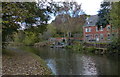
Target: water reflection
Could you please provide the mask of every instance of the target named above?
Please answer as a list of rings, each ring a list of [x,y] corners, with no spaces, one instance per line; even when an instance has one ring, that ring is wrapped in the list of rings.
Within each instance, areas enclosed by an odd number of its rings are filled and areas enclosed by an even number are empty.
[[[113,57],[107,58],[109,57],[103,56],[84,54],[73,53],[71,52],[72,50],[57,48],[47,48],[43,47],[43,48],[30,48],[31,50],[34,49],[35,52],[37,52],[37,56],[38,55],[45,60],[49,68],[51,68],[52,72],[56,75],[118,75],[118,61],[116,57],[115,58]]]
[[[97,70],[96,65],[92,59],[91,57],[82,56],[81,58],[83,63],[83,69],[84,67],[83,75],[97,75]]]
[[[57,74],[56,71],[56,63],[54,59],[49,59],[47,60],[46,60],[48,67],[52,70],[53,74]]]

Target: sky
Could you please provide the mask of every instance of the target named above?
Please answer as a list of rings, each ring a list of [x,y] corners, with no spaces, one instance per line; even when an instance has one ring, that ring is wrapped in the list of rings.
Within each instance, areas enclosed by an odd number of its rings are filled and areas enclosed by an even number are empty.
[[[103,0],[54,0],[57,1],[75,1],[79,4],[82,4],[81,7],[86,14],[90,15],[94,15],[98,14],[98,10],[99,12],[101,2],[105,1]]]
[[[82,4],[81,7],[86,14],[90,15],[94,15],[98,14],[99,8],[100,10],[100,5],[103,0],[68,0],[71,1],[76,1],[78,4]],[[55,1],[59,1],[61,0],[57,0]],[[61,1],[65,1],[67,0],[63,0]]]
[[[78,1],[79,5],[81,3],[82,4],[81,9],[82,7],[83,11],[85,11],[86,14],[90,15],[94,15],[98,14],[99,8],[100,10],[100,5],[103,0],[76,0],[77,3]]]
[[[58,1],[75,1],[79,4],[82,4],[81,7],[86,14],[90,15],[94,15],[98,14],[98,10],[99,12],[101,2],[105,0],[52,0],[57,2]]]

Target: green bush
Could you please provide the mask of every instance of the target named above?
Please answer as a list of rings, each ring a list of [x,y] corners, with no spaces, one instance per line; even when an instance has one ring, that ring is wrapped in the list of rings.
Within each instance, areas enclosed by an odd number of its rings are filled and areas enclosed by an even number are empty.
[[[92,47],[88,47],[90,48],[86,48],[86,51],[91,52],[95,52],[96,48]]]
[[[80,44],[76,44],[78,45],[73,45],[73,50],[80,51],[84,50],[83,49],[83,46]]]
[[[74,47],[70,45],[69,45],[65,47],[68,48],[70,49]]]
[[[38,39],[38,38],[36,34],[32,32],[26,32],[26,35],[24,40],[23,41],[24,44],[27,45],[32,45],[39,40]]]
[[[118,38],[114,40],[110,43],[110,44],[108,48],[108,51],[111,52],[116,52],[120,51],[120,47],[119,49],[120,45],[120,39]]]
[[[81,44],[78,42],[74,42],[74,44],[69,46],[66,46],[66,48],[72,49],[76,52],[79,52],[83,50],[83,48],[82,44]]]

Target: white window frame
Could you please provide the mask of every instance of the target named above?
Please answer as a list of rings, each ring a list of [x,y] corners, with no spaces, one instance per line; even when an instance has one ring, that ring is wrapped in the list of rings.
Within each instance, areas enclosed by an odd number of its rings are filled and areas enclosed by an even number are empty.
[[[89,32],[91,32],[91,28],[89,26]]]
[[[98,27],[96,25],[96,32],[98,32]]]
[[[103,27],[101,25],[100,27],[100,31],[103,31]]]
[[[102,41],[104,38],[104,34],[100,34],[100,40],[102,36]]]
[[[87,28],[85,28],[85,32],[87,32]]]

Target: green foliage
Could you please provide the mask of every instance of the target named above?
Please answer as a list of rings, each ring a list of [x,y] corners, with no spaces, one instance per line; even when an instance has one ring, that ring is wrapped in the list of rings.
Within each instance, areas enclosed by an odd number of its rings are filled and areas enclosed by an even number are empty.
[[[56,27],[51,24],[50,24],[48,25],[47,26],[47,32],[50,33],[51,36],[54,37],[56,33]]]
[[[25,32],[26,35],[24,40],[23,41],[24,44],[27,45],[32,45],[37,42],[38,42],[38,38],[36,34],[33,32]]]
[[[92,42],[87,44],[103,44],[103,45],[108,43],[105,42]]]
[[[120,6],[120,2],[115,2],[113,3],[112,4],[112,8],[110,14],[111,19],[110,22],[112,26],[116,28],[117,33],[117,37],[114,38],[112,42],[111,41],[109,48],[108,46],[108,51],[113,52],[119,52],[120,50],[119,46],[120,48],[120,9],[119,11]]]
[[[120,2],[114,2],[116,3],[112,3],[112,8],[110,12],[111,21],[110,19],[110,21],[111,25],[117,28],[120,28],[120,9],[119,11],[120,7]]]
[[[51,33],[55,34],[57,32],[55,30],[57,29],[51,24],[50,23],[47,27],[47,31],[48,29]]]
[[[90,52],[95,52],[96,48],[92,47],[89,47],[85,49],[87,50],[85,51]]]
[[[66,48],[70,49],[74,47],[72,45],[68,45],[67,44]]]
[[[104,2],[101,4],[101,8],[98,14],[98,16],[99,18],[97,23],[95,24],[98,25],[99,29],[102,24],[103,27],[107,27],[105,26],[109,24],[110,17],[110,13],[109,15],[110,11],[110,2]]]
[[[74,45],[66,46],[66,48],[72,49],[76,52],[79,52],[84,50],[83,45],[77,42],[74,42]]]
[[[96,48],[94,47],[84,47],[82,43],[76,42],[73,43],[75,44],[68,46],[65,47],[67,48],[75,50],[72,52],[81,52],[79,53],[84,52],[91,52],[89,53],[93,52],[91,53],[95,52]]]
[[[110,47],[109,45],[108,50],[110,52],[119,52],[120,50],[119,46],[120,48],[120,39],[118,38],[116,39],[110,43]]]
[[[25,37],[25,35],[24,31],[20,30],[18,32],[14,33],[14,42],[17,43],[22,43]]]
[[[2,18],[3,22],[2,20],[2,27],[3,25],[2,29],[2,33],[5,35],[2,35],[2,39],[3,37],[2,41],[5,42],[6,41],[6,37],[10,35],[11,37],[13,33],[18,31],[16,30],[21,27],[19,25],[17,22],[22,22],[27,18],[31,16],[32,16],[31,13],[28,12],[28,8],[27,10],[24,6],[24,3],[10,2],[2,2],[2,10],[3,8],[2,14],[3,14]]]
[[[3,27],[2,28],[2,33],[5,35],[2,35],[2,42],[8,42],[7,39],[11,37],[13,39],[14,39],[13,36],[14,38],[14,33],[18,32],[18,29],[22,26],[18,23],[24,23],[22,22],[26,23],[26,27],[29,28],[30,31],[34,32],[34,35],[32,34],[33,35],[31,36],[35,38],[32,38],[30,39],[32,40],[36,38],[34,37],[35,36],[39,34],[39,33],[43,33],[46,29],[46,25],[48,20],[50,19],[50,14],[48,13],[52,13],[53,9],[53,8],[49,8],[51,7],[55,6],[51,4],[53,3],[48,3],[51,5],[49,6],[46,5],[46,8],[43,8],[43,6],[41,6],[42,1],[40,2],[38,3],[40,4],[38,4],[34,2],[2,2],[2,10],[3,8],[2,15],[2,19],[3,19],[2,23]],[[34,23],[35,24],[38,26],[36,27],[32,27]],[[26,40],[27,41],[26,43],[28,44],[28,41],[31,45],[30,40]],[[29,36],[26,36],[26,39],[28,39]],[[36,23],[40,22],[40,24],[36,24]],[[19,38],[16,38],[16,42],[18,39]],[[50,7],[48,8],[50,9],[45,9],[47,8]]]
[[[73,45],[73,50],[78,51],[76,52],[83,51],[83,46],[80,44],[76,44],[78,45]]]

